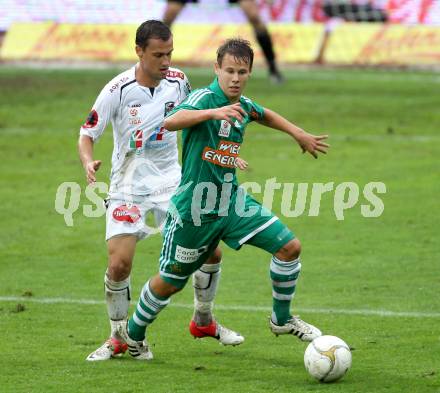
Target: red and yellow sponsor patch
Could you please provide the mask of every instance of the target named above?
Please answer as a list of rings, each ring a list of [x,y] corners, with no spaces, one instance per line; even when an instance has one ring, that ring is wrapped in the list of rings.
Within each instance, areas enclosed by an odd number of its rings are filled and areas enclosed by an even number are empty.
[[[122,205],[114,209],[112,215],[114,220],[122,222],[132,223],[136,223],[140,218],[141,217],[141,213],[138,207],[134,205],[129,206],[125,205]]]
[[[239,155],[240,143],[228,141],[220,141],[216,149],[209,147],[205,147],[202,154],[202,160],[210,162],[216,165],[228,168],[235,168],[236,159]]]

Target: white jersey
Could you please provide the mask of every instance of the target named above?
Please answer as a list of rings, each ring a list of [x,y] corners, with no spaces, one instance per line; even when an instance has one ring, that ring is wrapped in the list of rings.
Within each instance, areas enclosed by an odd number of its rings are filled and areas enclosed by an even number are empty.
[[[184,100],[190,91],[190,85],[184,73],[177,69],[170,68],[167,75],[154,90],[140,85],[135,80],[135,66],[114,78],[103,88],[94,105],[85,124],[80,128],[80,134],[90,136],[95,143],[102,134],[110,121],[112,122],[114,144],[109,193],[110,198],[117,198],[124,199],[128,196],[144,196],[160,192],[179,183],[181,175],[181,169],[178,161],[177,138],[176,132],[169,132],[163,128],[164,117],[172,108]]]

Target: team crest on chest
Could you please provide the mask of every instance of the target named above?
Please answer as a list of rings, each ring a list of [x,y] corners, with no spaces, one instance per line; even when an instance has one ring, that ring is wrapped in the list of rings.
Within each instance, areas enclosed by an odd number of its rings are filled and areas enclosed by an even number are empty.
[[[141,130],[136,130],[131,133],[129,144],[130,149],[135,150],[138,152],[142,150],[144,142],[143,141],[143,131]]]
[[[141,104],[134,104],[129,106],[128,107],[128,123],[131,125],[137,125],[141,124],[140,111]]]
[[[231,124],[227,121],[226,120],[222,120],[220,124],[220,128],[218,134],[219,136],[224,137],[229,137],[231,128]]]
[[[164,105],[164,116],[165,116],[173,109],[175,105],[174,102],[170,101],[171,102],[166,102]]]

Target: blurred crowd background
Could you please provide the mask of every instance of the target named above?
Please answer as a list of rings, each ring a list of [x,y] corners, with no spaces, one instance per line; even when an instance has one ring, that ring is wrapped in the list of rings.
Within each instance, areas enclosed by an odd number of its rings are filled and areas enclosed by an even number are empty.
[[[281,64],[312,64],[437,67],[440,63],[440,0],[256,0],[262,20],[267,23],[272,36],[277,57]],[[162,20],[167,1],[160,0],[0,0],[0,30],[2,44],[0,58],[3,63],[21,61],[80,61],[129,62],[134,61],[133,40],[135,28],[144,20],[153,18]],[[201,0],[196,4],[190,3],[179,14],[173,27],[176,43],[174,62],[201,65],[212,62],[214,52],[219,42],[230,36],[239,35],[254,41],[252,30],[239,6],[230,6],[228,0]],[[257,63],[263,63],[261,53],[257,53]]]

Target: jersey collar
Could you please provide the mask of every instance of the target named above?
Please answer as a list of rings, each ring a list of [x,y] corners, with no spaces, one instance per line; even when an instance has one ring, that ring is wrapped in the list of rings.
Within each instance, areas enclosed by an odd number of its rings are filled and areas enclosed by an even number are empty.
[[[139,65],[139,61],[137,64],[132,67],[132,75],[133,79],[137,81],[135,82],[139,85],[138,86],[144,89],[149,90],[150,88],[146,86],[144,86],[138,83],[138,81],[136,80],[136,68],[141,65]],[[159,82],[159,83],[154,89],[155,92],[159,92],[167,82],[166,77]]]
[[[225,103],[226,103],[230,104],[230,100],[228,98],[224,93],[219,84],[217,76],[209,86],[210,87],[208,88],[225,101]],[[240,96],[240,100],[241,102],[241,98]]]

